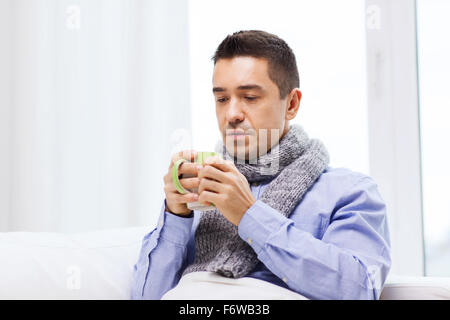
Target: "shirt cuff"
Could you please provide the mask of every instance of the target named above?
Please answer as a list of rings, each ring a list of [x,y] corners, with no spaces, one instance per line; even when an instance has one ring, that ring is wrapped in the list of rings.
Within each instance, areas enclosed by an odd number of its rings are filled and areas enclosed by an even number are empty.
[[[260,200],[257,200],[246,212],[243,217],[242,217],[238,226],[238,235],[252,247],[257,255],[258,255],[264,247],[267,240],[271,234],[279,230],[280,228],[288,219],[279,212]]]
[[[160,229],[160,238],[180,246],[186,246],[190,238],[191,230],[194,218],[193,219],[193,215],[185,216],[187,217],[178,216],[169,212],[164,211],[161,216],[158,226]]]

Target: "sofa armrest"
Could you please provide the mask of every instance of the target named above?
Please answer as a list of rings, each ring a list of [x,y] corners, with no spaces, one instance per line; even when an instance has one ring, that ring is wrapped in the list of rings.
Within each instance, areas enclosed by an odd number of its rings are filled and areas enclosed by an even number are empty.
[[[380,296],[380,300],[439,300],[443,299],[448,300],[450,299],[450,278],[441,277],[414,277],[406,276],[390,275],[387,280],[384,288]]]

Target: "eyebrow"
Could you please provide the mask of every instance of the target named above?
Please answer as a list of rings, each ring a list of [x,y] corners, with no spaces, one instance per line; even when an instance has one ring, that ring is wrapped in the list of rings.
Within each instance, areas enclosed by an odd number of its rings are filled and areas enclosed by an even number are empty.
[[[238,87],[237,86],[237,90],[248,90],[255,89],[261,91],[263,91],[263,89],[261,86],[254,84],[250,84],[246,85],[242,85]],[[213,89],[213,93],[218,92],[223,92],[228,91],[224,88],[220,87],[214,87]]]

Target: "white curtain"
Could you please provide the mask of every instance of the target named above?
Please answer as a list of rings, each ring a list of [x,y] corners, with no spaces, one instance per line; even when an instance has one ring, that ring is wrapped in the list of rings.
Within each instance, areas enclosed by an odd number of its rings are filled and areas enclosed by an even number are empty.
[[[54,0],[0,0],[0,231],[45,231],[74,232],[142,225],[154,225],[164,198],[163,180],[180,128],[190,133],[188,19],[187,0],[166,1],[162,0],[94,0],[76,1]]]

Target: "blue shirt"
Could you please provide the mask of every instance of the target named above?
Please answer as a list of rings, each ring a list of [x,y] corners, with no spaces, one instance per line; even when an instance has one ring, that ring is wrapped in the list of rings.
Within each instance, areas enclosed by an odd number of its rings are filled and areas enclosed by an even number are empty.
[[[290,216],[286,217],[259,199],[268,184],[251,185],[251,191],[257,200],[245,213],[238,226],[238,232],[241,238],[249,243],[261,261],[247,277],[257,278],[292,290],[310,299],[378,299],[391,266],[390,243],[385,204],[377,189],[377,185],[371,177],[343,168],[334,168],[328,167],[303,197]],[[142,246],[138,260],[134,267],[131,299],[159,299],[168,291],[177,285],[183,271],[194,260],[195,250],[194,235],[201,213],[196,211],[190,218],[177,216],[165,211],[165,200],[161,209],[158,226],[143,238]]]

